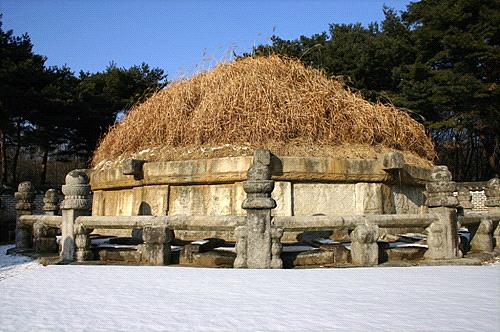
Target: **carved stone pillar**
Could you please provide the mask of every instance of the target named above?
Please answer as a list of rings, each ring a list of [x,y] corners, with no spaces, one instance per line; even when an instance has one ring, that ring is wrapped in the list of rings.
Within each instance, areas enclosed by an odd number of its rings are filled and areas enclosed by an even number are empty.
[[[459,206],[463,209],[464,214],[471,211],[473,207],[472,200],[472,196],[470,192],[469,188],[461,186],[458,189],[458,195],[457,197]]]
[[[493,221],[487,218],[483,218],[478,227],[474,229],[474,235],[471,231],[472,238],[470,243],[471,247],[471,251],[476,252],[493,252]]]
[[[43,222],[39,221],[33,225],[33,235],[34,251],[39,254],[48,253],[57,253],[58,251],[57,243],[56,238],[57,232],[57,228],[47,226]],[[57,192],[53,189],[49,189],[46,193],[43,199],[44,204],[43,209],[46,215],[56,215],[58,210],[58,201]]]
[[[65,196],[61,204],[62,216],[62,245],[61,256],[64,261],[74,261],[75,257],[75,235],[74,224],[77,217],[82,216],[89,215],[91,207],[90,190],[89,180],[84,170],[73,170],[67,174],[66,179],[65,177],[66,184],[62,186],[62,191]]]
[[[31,182],[27,181],[19,184],[18,186],[18,190],[15,194],[16,204],[15,208],[17,213],[16,224],[16,251],[26,250],[32,247],[32,226],[23,225],[20,221],[20,216],[25,215],[32,215],[35,208],[34,201],[35,194],[33,186]]]
[[[356,266],[374,266],[378,264],[379,252],[377,241],[379,234],[379,227],[376,225],[360,225],[355,228],[351,234],[351,250],[352,264]]]
[[[145,227],[142,234],[144,243],[140,248],[142,256],[142,261],[151,265],[168,265],[171,261],[171,243],[174,237],[172,230],[164,226],[158,226],[154,227]]]
[[[235,229],[236,244],[235,248],[237,256],[233,264],[233,268],[246,268],[247,256],[247,226],[240,226]]]
[[[43,206],[43,210],[46,215],[56,215],[58,214],[59,206],[59,198],[56,190],[54,189],[49,189],[45,194],[43,200],[44,205]]]
[[[39,221],[34,223],[33,227],[34,245],[34,251],[39,254],[48,253],[58,253],[58,248],[56,240],[57,228],[47,226],[43,222]]]
[[[500,180],[498,177],[492,179],[488,181],[487,186],[485,189],[485,193],[486,199],[485,206],[488,207],[488,212],[496,213],[500,213]],[[494,240],[496,248],[500,248],[500,222],[496,227],[494,233]]]
[[[276,201],[270,197],[274,187],[274,182],[271,178],[271,154],[269,150],[257,149],[254,154],[253,164],[248,171],[247,181],[244,182],[243,187],[248,197],[242,202],[242,208],[247,211],[246,226],[237,228],[237,256],[234,267],[261,268],[278,268],[282,267],[281,256],[281,246],[280,241],[282,234],[282,230],[273,231],[271,227],[271,210],[276,207]]]
[[[459,240],[457,230],[458,223],[456,207],[458,206],[458,199],[452,195],[456,188],[456,183],[451,180],[451,175],[446,166],[435,166],[431,174],[431,181],[426,185],[427,195],[426,205],[429,207],[429,213],[438,215],[438,220],[428,227],[428,249],[424,256],[427,259],[447,259],[460,258],[462,255],[458,247]]]
[[[283,263],[281,258],[282,248],[281,239],[283,236],[283,229],[279,228],[272,228],[271,235],[272,242],[271,251],[271,265],[270,267],[274,269],[280,269],[283,267]]]
[[[91,233],[91,229],[86,229],[83,224],[77,222],[74,226],[75,245],[76,251],[76,260],[79,262],[91,260],[93,259],[93,254],[90,248],[91,242],[89,234]]]

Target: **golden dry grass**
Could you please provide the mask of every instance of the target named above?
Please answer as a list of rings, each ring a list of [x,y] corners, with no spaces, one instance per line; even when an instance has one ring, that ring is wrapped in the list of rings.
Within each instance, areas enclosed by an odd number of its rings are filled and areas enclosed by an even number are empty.
[[[220,156],[226,150],[234,154],[234,149],[209,149],[227,144],[248,147],[239,151],[243,154],[254,148],[272,148],[278,155],[293,155],[306,150],[317,156],[323,154],[330,156],[335,147],[353,146],[352,152],[364,145],[379,150],[395,149],[431,161],[436,157],[432,142],[426,135],[423,126],[401,111],[392,106],[371,103],[362,99],[359,95],[346,90],[340,82],[325,75],[320,71],[304,67],[299,61],[275,56],[266,57],[246,58],[235,62],[219,64],[212,70],[201,73],[189,79],[175,82],[132,109],[123,121],[112,127],[101,141],[94,154],[92,162],[94,166],[107,160],[117,160],[145,149],[163,151],[146,158],[171,160],[212,156],[208,151],[214,151],[213,156]],[[201,148],[204,153],[198,154],[191,152]]]

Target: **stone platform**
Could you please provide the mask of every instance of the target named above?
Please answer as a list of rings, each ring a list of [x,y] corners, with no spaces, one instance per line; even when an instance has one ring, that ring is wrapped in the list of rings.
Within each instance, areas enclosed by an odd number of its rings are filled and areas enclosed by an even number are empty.
[[[382,155],[377,159],[365,160],[321,158],[311,157],[271,157],[272,177],[275,182],[272,198],[277,202],[277,208],[272,210],[272,215],[281,216],[391,214],[423,213],[425,209],[423,192],[430,175],[430,169],[406,164],[402,154],[395,152]],[[252,163],[252,157],[243,156],[200,160],[147,162],[136,160],[125,160],[120,166],[104,170],[92,170],[89,175],[93,196],[92,215],[105,216],[168,215],[246,215],[241,206],[246,196],[242,186],[247,177],[247,172]],[[176,231],[176,238],[191,240],[212,237],[220,237],[234,242],[233,232]],[[130,236],[130,231],[113,231],[97,229],[99,234]],[[285,233],[283,241],[293,242],[297,240],[298,233]]]

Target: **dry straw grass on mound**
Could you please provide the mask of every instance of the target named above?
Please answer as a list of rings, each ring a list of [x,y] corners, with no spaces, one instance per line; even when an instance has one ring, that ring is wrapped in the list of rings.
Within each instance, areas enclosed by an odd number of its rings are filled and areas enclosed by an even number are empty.
[[[395,149],[429,160],[434,158],[435,154],[432,142],[426,135],[423,126],[412,119],[408,114],[391,106],[367,102],[358,95],[346,90],[339,81],[327,77],[320,71],[304,67],[299,61],[275,56],[266,57],[246,58],[235,62],[218,64],[214,69],[171,84],[131,110],[123,121],[112,127],[100,143],[94,154],[92,162],[94,166],[108,160],[116,160],[123,156],[136,154],[142,150],[162,150],[161,154],[152,154],[149,159],[178,159],[186,155],[185,151],[202,148],[206,155],[198,156],[191,154],[191,159],[198,157],[210,157],[209,148],[227,145],[244,146],[251,149],[261,147],[278,149],[281,155],[292,155],[309,147],[318,155],[318,151],[332,151],[333,147],[353,145]],[[212,149],[214,156],[220,156],[221,149]]]

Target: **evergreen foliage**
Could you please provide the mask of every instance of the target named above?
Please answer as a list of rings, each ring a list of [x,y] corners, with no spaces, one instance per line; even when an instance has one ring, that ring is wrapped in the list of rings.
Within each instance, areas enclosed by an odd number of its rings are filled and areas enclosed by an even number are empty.
[[[21,154],[39,155],[41,159],[41,167],[37,181],[41,186],[45,185],[49,155],[58,159],[78,158],[88,160],[100,137],[116,120],[118,115],[126,111],[137,101],[164,86],[166,77],[162,69],[149,67],[146,63],[122,69],[112,62],[103,72],[94,73],[82,72],[77,76],[67,67],[45,67],[46,58],[33,52],[33,46],[28,35],[15,36],[11,30],[3,31],[0,16],[0,185],[8,184],[15,186],[20,179],[17,179],[19,158]]]

